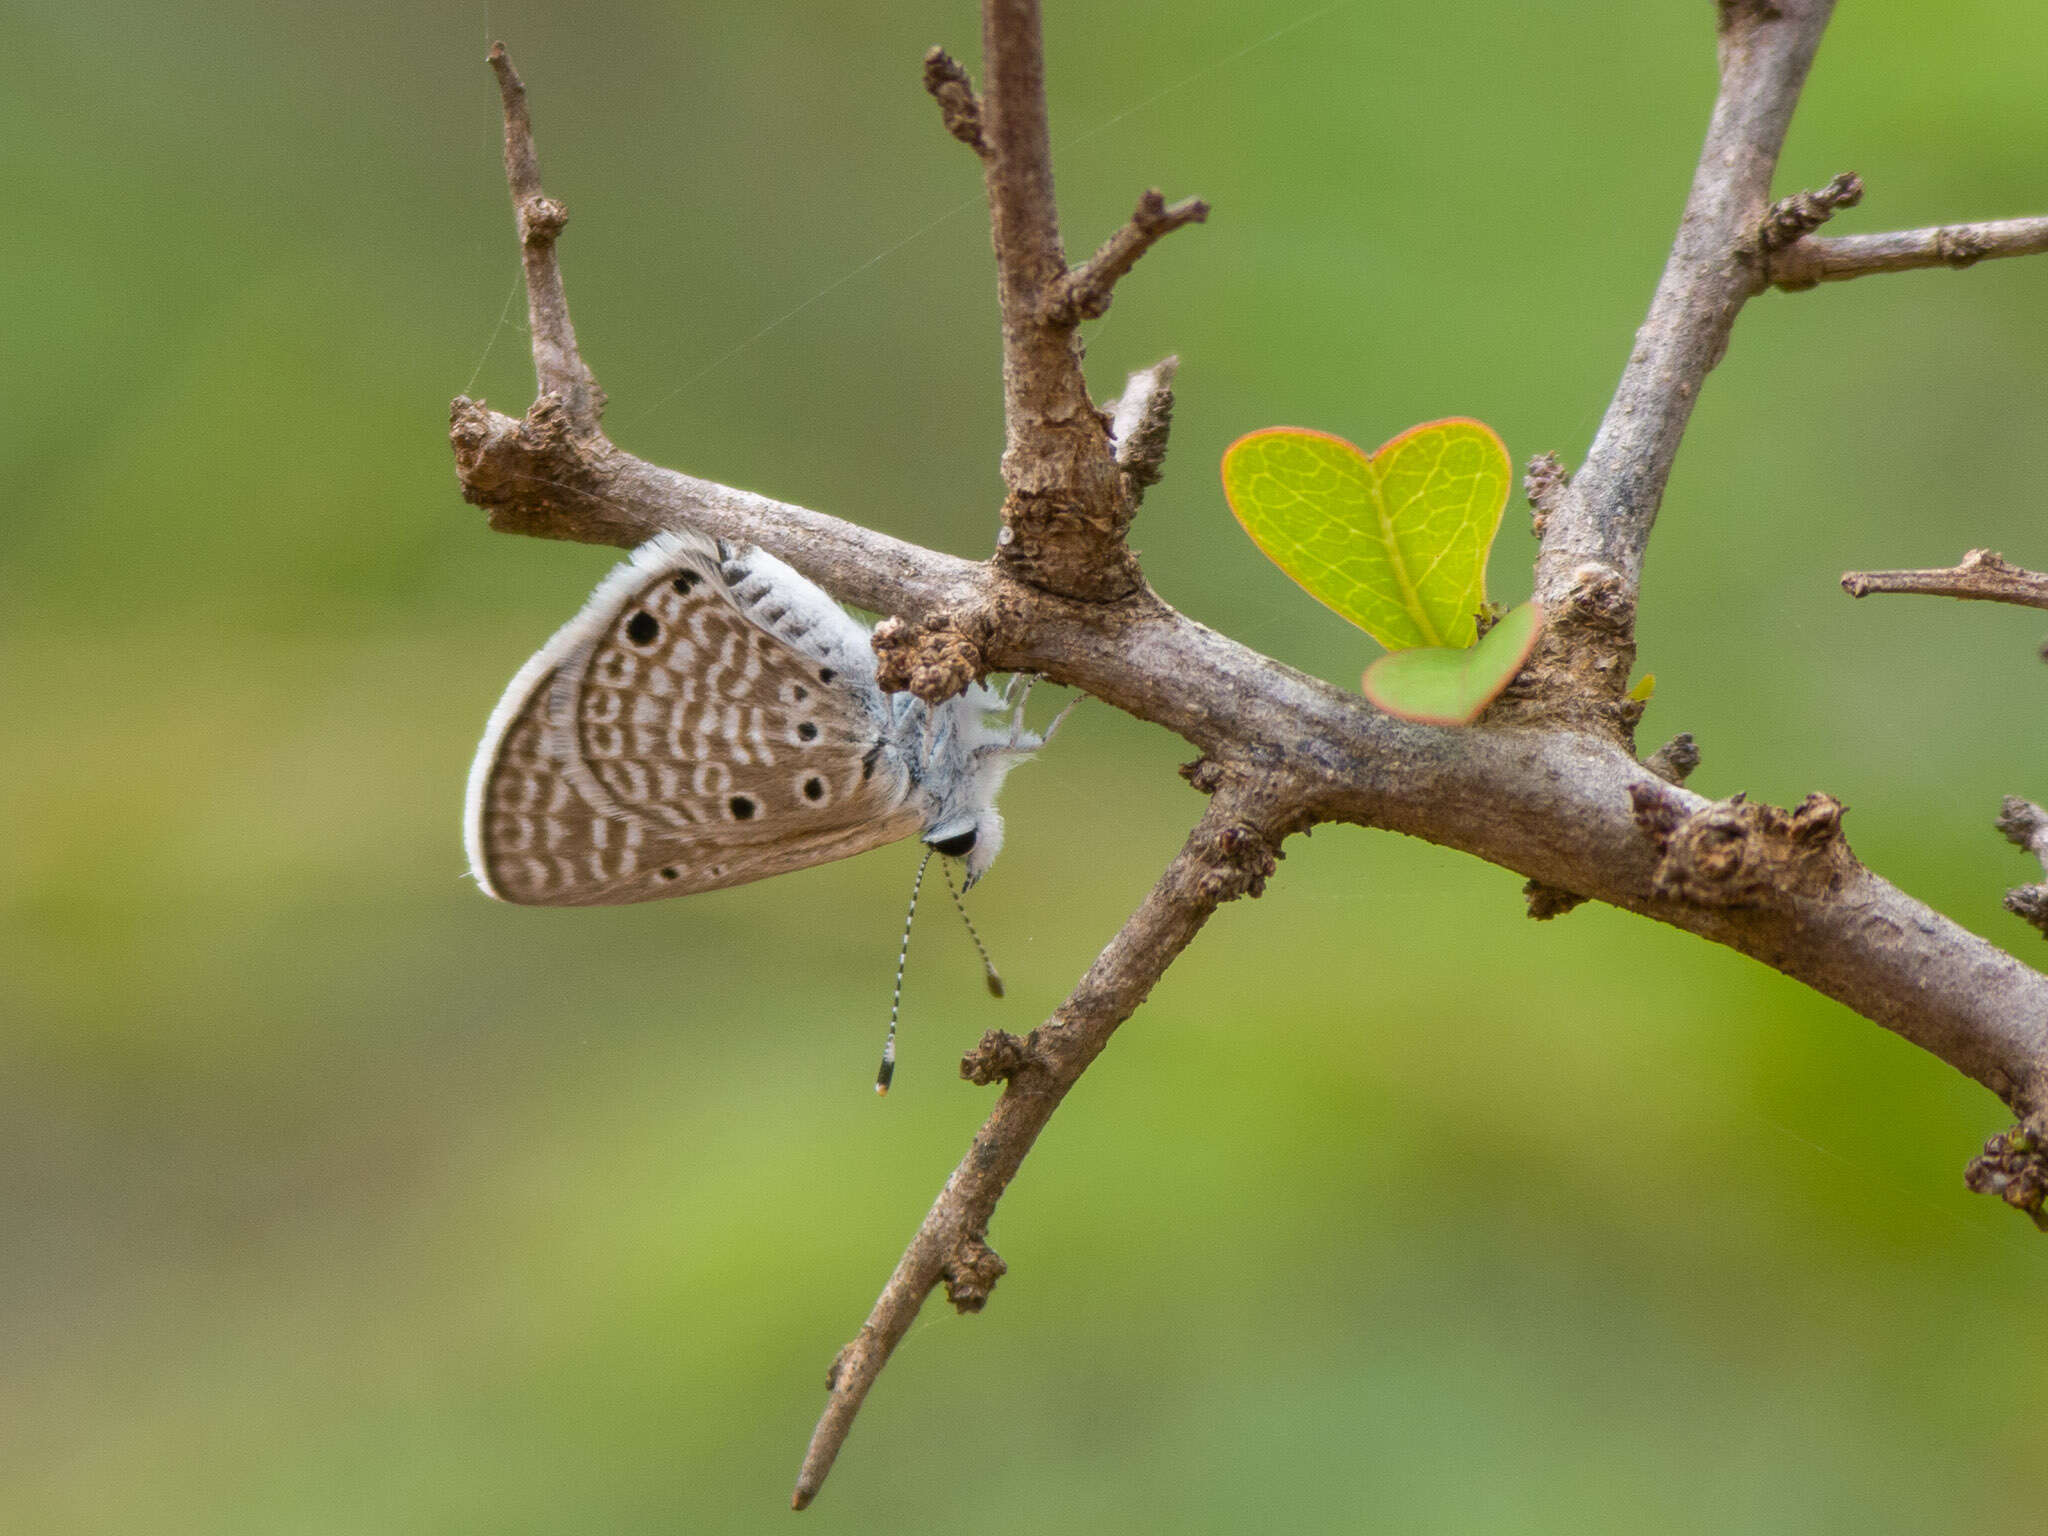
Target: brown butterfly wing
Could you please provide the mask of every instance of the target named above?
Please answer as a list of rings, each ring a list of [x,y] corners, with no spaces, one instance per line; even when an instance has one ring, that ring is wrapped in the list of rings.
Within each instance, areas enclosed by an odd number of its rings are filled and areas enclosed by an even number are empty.
[[[669,535],[642,548],[515,680],[486,734],[472,778],[469,837],[473,870],[488,893],[512,902],[549,905],[619,904],[736,885],[867,850],[912,834],[920,828],[889,702],[875,685],[865,630],[816,587],[761,552],[692,535]]]

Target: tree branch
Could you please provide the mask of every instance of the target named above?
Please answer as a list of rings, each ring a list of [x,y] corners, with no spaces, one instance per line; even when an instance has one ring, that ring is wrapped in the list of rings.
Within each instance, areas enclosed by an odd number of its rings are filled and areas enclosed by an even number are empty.
[[[1915,594],[1941,596],[1964,600],[1990,601],[2048,610],[2048,574],[2017,567],[1992,550],[1976,549],[1969,551],[1955,567],[1943,569],[1920,569],[1845,573],[1840,580],[1844,590],[1857,599],[1871,594]]]
[[[1220,785],[1206,813],[1144,901],[1046,1024],[1022,1038],[992,1030],[962,1062],[962,1076],[982,1084],[1006,1080],[1004,1093],[929,1211],[855,1339],[840,1352],[828,1376],[830,1396],[807,1451],[792,1499],[793,1508],[806,1508],[822,1486],[866,1396],[931,1291],[943,1280],[956,1309],[977,1312],[1005,1267],[986,1243],[987,1227],[999,1198],[1067,1092],[1223,901],[1260,893],[1290,826],[1288,813],[1278,810],[1251,780],[1219,773]]]
[[[1158,240],[1177,229],[1206,220],[1210,205],[1199,199],[1188,199],[1169,208],[1157,188],[1143,192],[1130,220],[1111,237],[1086,264],[1067,273],[1050,285],[1046,301],[1047,318],[1057,324],[1072,324],[1080,320],[1099,318],[1108,311],[1115,285]]]
[[[1781,289],[1796,290],[1862,276],[1939,267],[1965,268],[1985,259],[2048,253],[2048,217],[2032,217],[1874,234],[1829,237],[1807,236],[1771,254],[1768,266],[1769,280]]]
[[[1755,237],[1770,204],[1769,188],[1787,129],[1835,0],[1723,0],[1720,10],[1720,85],[1677,237],[1623,374],[1582,468],[1545,513],[1534,593],[1552,615],[1543,655],[1560,659],[1549,693],[1580,696],[1596,707],[1587,723],[1625,735],[1620,704],[1634,661],[1634,610],[1645,548],[1687,424],[1707,373],[1719,362],[1743,303],[1763,285]],[[1576,587],[1601,594],[1594,613],[1573,600]]]
[[[1050,592],[1105,603],[1126,599],[1142,589],[1142,575],[1124,540],[1136,506],[1132,488],[1113,460],[1105,425],[1088,396],[1076,323],[1106,308],[1111,285],[1163,233],[1206,215],[1206,206],[1192,201],[1167,210],[1155,193],[1142,200],[1132,222],[1076,275],[1066,269],[1055,206],[1038,0],[983,0],[984,82],[980,130],[997,263],[1003,337],[1006,444],[1001,468],[1008,488],[995,565],[1012,578]]]
[[[524,87],[501,43],[494,43],[487,57],[500,86],[504,123],[504,165],[519,230],[529,307],[530,329],[539,393],[559,396],[570,428],[581,436],[597,435],[606,398],[580,356],[555,253],[556,240],[568,220],[565,206],[544,196]]]
[[[1006,614],[982,659],[990,669],[1037,672],[1174,731],[1203,751],[1271,774],[1312,818],[1394,830],[1471,853],[1530,878],[1653,917],[1758,958],[1923,1046],[2018,1107],[2048,1096],[2048,980],[1862,868],[1833,893],[1805,894],[1785,909],[1704,902],[1652,888],[1658,855],[1631,810],[1637,785],[1658,785],[1685,816],[1707,811],[1711,802],[1665,783],[1605,734],[1491,724],[1454,731],[1405,723],[1376,712],[1360,697],[1295,671],[1191,620],[1152,596],[1111,609],[1026,588],[979,567],[809,511],[680,475],[614,452],[601,496],[584,492],[577,505],[604,507],[604,521],[577,511],[557,521],[550,476],[502,476],[486,443],[474,478],[512,502],[492,502],[494,527],[631,544],[678,525],[762,545],[841,598],[921,624],[976,605]],[[521,425],[469,406],[509,428]]]

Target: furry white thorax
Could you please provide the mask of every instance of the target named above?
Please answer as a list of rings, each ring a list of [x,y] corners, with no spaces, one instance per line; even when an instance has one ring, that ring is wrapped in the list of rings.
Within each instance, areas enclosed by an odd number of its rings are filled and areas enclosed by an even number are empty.
[[[972,840],[962,857],[965,865],[963,888],[971,888],[987,870],[1003,846],[1004,822],[994,802],[1009,771],[1043,745],[1043,738],[1023,728],[1024,705],[1030,689],[1014,684],[1002,694],[979,683],[934,708],[906,695],[897,695],[906,728],[925,739],[923,764],[913,768],[913,781],[924,823],[920,841],[946,852],[945,845],[972,833]]]

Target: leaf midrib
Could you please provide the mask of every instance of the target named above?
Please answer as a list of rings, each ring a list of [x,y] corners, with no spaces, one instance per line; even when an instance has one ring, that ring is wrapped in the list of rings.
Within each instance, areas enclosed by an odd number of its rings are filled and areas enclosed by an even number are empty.
[[[1414,619],[1429,646],[1442,647],[1445,642],[1420,601],[1416,586],[1410,575],[1395,533],[1393,514],[1388,507],[1385,495],[1385,476],[1382,467],[1373,459],[1367,459],[1372,504],[1380,525],[1381,540],[1410,617]]]

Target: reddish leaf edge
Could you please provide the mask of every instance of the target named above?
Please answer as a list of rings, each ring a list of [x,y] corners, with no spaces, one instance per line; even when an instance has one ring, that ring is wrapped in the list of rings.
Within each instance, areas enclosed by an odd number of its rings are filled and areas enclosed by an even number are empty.
[[[1537,622],[1514,665],[1505,671],[1500,681],[1470,713],[1462,717],[1426,715],[1392,707],[1374,694],[1373,675],[1386,662],[1399,655],[1413,654],[1414,649],[1387,653],[1373,662],[1365,671],[1361,680],[1361,690],[1367,700],[1383,713],[1409,722],[1444,727],[1461,727],[1474,723],[1518,675],[1527,662],[1542,634],[1548,615],[1541,604],[1532,599],[1528,605],[1536,611]]]
[[[1417,434],[1452,425],[1475,427],[1491,437],[1506,461],[1507,451],[1504,441],[1490,425],[1474,417],[1454,416],[1419,423],[1400,432],[1367,453],[1346,437],[1319,429],[1293,426],[1271,426],[1247,432],[1227,445],[1219,460],[1219,475],[1231,515],[1256,548],[1294,581],[1291,573],[1248,523],[1231,497],[1225,471],[1231,455],[1242,446],[1259,439],[1275,436],[1292,436],[1319,439],[1345,448],[1371,463]],[[1355,620],[1303,586],[1303,592],[1363,632]]]
[[[1497,431],[1484,421],[1466,416],[1453,416],[1424,422],[1402,430],[1369,452],[1360,449],[1356,443],[1340,435],[1320,429],[1294,426],[1272,426],[1247,432],[1227,445],[1222,456],[1225,461],[1240,446],[1255,439],[1276,435],[1302,436],[1323,439],[1350,449],[1370,461],[1423,432],[1450,426],[1471,426],[1485,432],[1500,448],[1503,458],[1507,458],[1507,448]]]

